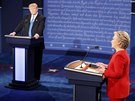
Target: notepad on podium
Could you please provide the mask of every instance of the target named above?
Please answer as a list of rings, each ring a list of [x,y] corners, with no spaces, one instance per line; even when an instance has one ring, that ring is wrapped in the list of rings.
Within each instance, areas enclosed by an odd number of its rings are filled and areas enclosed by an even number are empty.
[[[97,70],[98,67],[95,65],[95,63],[84,61],[80,60],[76,60],[76,61],[71,62],[66,65],[64,69],[67,70],[77,72],[88,74],[97,75],[98,76],[102,76],[102,73],[99,73]]]

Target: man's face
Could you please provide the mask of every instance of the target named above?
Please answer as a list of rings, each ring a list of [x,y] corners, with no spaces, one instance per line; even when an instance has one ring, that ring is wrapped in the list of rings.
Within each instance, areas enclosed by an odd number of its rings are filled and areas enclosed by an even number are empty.
[[[30,6],[29,9],[30,13],[33,15],[37,14],[38,10],[39,9],[35,6]]]

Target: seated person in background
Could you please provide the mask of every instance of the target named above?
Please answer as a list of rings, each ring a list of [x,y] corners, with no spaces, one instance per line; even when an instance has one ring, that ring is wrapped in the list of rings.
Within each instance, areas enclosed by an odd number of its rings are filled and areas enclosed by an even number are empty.
[[[38,12],[38,5],[35,3],[31,3],[30,5],[29,3],[28,9],[29,7],[30,14],[25,17],[18,25],[15,29],[14,32],[10,33],[11,37],[12,36],[18,35],[19,32],[21,32],[21,35],[24,36],[35,37],[33,38],[37,39],[41,36],[43,36],[43,31],[45,26],[45,22],[46,18],[42,15],[39,15]],[[34,69],[35,72],[34,73],[35,79],[39,81],[40,79],[41,68],[42,60],[42,56],[44,47],[44,43],[43,41],[40,45],[35,48],[35,59],[36,59],[34,64],[35,68],[34,66],[35,71]]]
[[[110,100],[111,101],[126,101],[126,99],[129,95],[130,89],[130,82],[129,73],[130,59],[127,51],[126,50],[126,49],[128,46],[130,42],[130,38],[127,32],[123,31],[116,31],[118,32],[114,32],[114,34],[113,38],[111,42],[112,44],[112,49],[113,47],[116,51],[112,56],[110,61],[108,65],[107,65],[103,63],[97,63],[97,66],[101,67],[97,70],[101,73],[103,73],[103,78],[106,78],[107,84],[106,82],[107,86],[107,95],[109,96]]]

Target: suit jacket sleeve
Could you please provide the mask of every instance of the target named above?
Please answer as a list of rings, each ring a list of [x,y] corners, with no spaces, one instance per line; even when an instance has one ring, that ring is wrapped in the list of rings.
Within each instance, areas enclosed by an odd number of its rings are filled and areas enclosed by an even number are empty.
[[[38,36],[43,36],[43,31],[45,27],[45,23],[46,17],[42,16],[41,17],[41,18],[39,22],[38,26],[36,30],[36,33],[40,35]]]
[[[26,16],[17,26],[14,31],[15,32],[18,34],[21,30],[22,32],[22,28],[23,29],[25,24],[28,23],[28,18],[27,20],[28,16]]]

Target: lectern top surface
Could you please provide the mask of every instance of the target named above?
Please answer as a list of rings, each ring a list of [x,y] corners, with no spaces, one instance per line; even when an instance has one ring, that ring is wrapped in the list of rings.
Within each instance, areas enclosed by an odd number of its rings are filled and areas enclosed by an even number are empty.
[[[94,64],[90,62],[80,61],[82,60],[75,60],[77,61],[70,62],[70,63],[66,65],[64,69],[67,70],[77,72],[81,72],[82,73],[95,75],[102,76],[102,74],[97,71],[97,66],[96,68],[89,65],[85,65],[88,64]]]
[[[5,35],[5,37],[7,37],[18,38],[31,39],[35,38],[34,37],[24,36],[17,36]],[[43,36],[39,37],[42,38],[43,38]]]

